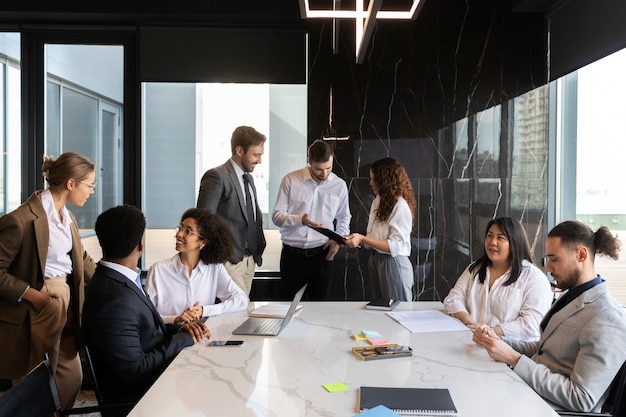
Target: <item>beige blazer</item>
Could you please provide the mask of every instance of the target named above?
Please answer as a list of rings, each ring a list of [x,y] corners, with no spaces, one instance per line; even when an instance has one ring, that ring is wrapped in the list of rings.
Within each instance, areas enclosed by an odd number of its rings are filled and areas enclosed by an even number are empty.
[[[30,302],[18,301],[29,286],[36,289],[42,289],[49,237],[48,220],[37,191],[30,196],[26,202],[12,212],[0,217],[0,378],[19,378],[27,372],[30,347],[30,323],[29,316]],[[72,243],[71,255],[73,268],[70,289],[70,307],[66,328],[73,332],[78,346],[80,346],[80,316],[84,299],[84,287],[95,271],[95,263],[83,248],[76,220],[70,212],[73,221],[71,225]]]

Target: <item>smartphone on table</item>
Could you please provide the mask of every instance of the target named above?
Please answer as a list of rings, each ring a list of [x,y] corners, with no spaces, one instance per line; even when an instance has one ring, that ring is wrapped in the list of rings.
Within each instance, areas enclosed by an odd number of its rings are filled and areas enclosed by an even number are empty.
[[[240,346],[243,344],[243,340],[215,340],[209,342],[209,346]]]

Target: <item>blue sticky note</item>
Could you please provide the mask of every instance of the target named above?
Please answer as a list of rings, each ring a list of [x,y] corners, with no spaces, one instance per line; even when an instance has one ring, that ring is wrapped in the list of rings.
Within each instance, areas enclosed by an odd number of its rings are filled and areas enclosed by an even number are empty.
[[[401,417],[401,416],[383,405],[380,405],[360,413],[352,417]]]
[[[364,336],[368,339],[372,339],[381,338],[382,336],[381,334],[376,331],[370,330],[362,330],[361,332],[363,336]]]

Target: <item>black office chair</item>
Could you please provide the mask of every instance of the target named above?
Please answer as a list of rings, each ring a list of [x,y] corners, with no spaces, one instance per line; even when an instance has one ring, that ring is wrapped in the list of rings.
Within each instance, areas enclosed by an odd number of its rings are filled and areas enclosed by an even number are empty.
[[[61,409],[61,405],[55,380],[51,368],[49,359],[46,354],[46,358],[25,377],[18,383],[9,389],[0,399],[0,417],[50,417],[57,411]]]
[[[55,412],[59,416],[78,415],[99,412],[103,414],[112,413],[119,415],[126,415],[135,402],[123,402],[107,403],[102,401],[102,397],[97,387],[90,358],[87,352],[87,360],[94,383],[98,405],[65,409],[61,405],[60,397],[48,355],[46,354],[43,361],[18,383],[8,390],[0,398],[0,417],[51,417]]]
[[[98,404],[97,409],[101,414],[114,416],[127,414],[137,402],[136,398],[122,398],[113,400],[106,397],[103,393],[95,371],[89,347],[85,345],[84,350],[84,357]],[[77,414],[75,411],[85,410],[85,407],[83,407],[65,411],[71,414]]]
[[[611,385],[609,395],[602,408],[601,412],[580,412],[557,410],[557,413],[561,416],[592,417],[626,417],[626,402],[624,399],[626,383],[626,361],[618,372]]]

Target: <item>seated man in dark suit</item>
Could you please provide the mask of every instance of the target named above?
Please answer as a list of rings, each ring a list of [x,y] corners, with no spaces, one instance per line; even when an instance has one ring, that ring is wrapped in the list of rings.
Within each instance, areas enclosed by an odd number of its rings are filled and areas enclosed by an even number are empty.
[[[204,323],[193,322],[183,325],[165,324],[154,306],[144,293],[139,280],[140,269],[136,267],[144,249],[145,218],[141,211],[130,205],[112,207],[99,215],[95,225],[95,231],[102,249],[103,257],[99,263],[86,291],[82,320],[82,334],[85,345],[89,347],[95,371],[105,401],[120,399],[137,401],[154,382],[170,362],[183,348],[210,336],[210,332]],[[114,415],[126,415],[126,411]]]

